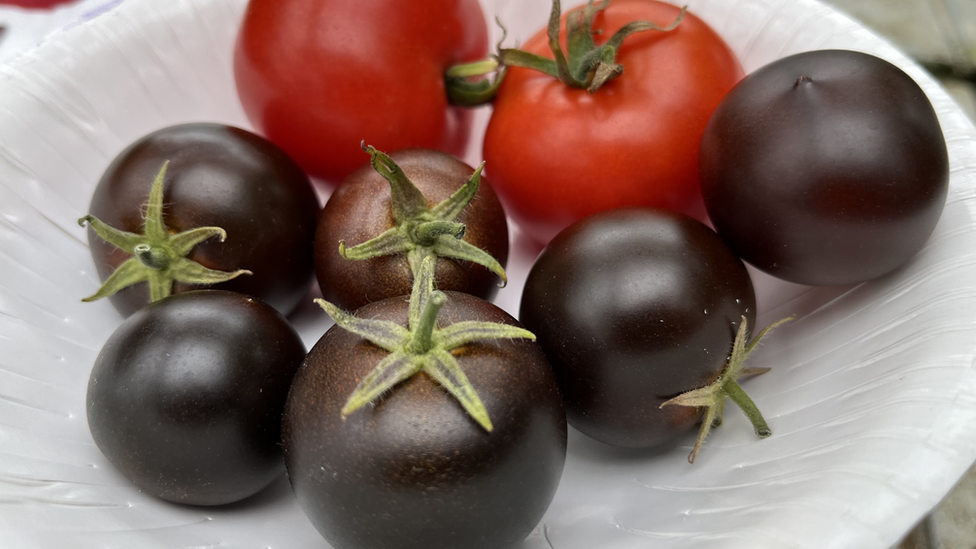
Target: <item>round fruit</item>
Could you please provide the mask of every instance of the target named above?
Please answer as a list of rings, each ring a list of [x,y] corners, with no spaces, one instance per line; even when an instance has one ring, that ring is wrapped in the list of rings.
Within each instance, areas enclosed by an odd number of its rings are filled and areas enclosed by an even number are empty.
[[[756,307],[753,287],[746,268],[711,229],[690,217],[666,210],[646,209],[623,209],[599,213],[573,224],[554,238],[542,252],[528,275],[521,302],[520,320],[537,338],[554,370],[566,404],[569,423],[592,438],[617,446],[644,447],[659,444],[691,429],[703,414],[699,407],[660,406],[675,396],[707,385],[717,379],[725,366],[743,316],[753,327]]]
[[[774,276],[802,284],[831,285],[858,283],[884,275],[904,264],[921,249],[937,223],[946,200],[949,177],[947,149],[937,116],[921,88],[908,75],[887,61],[861,52],[823,49],[782,58],[749,75],[730,92],[714,112],[703,137],[699,164],[700,180],[707,211],[717,232],[745,261]]]
[[[202,290],[173,295],[151,304],[127,318],[105,344],[92,370],[87,393],[88,422],[95,442],[106,457],[141,490],[165,500],[194,505],[218,505],[240,500],[261,490],[283,471],[280,430],[282,412],[292,378],[305,356],[304,344],[294,329],[274,308],[243,294],[216,290]]]
[[[92,198],[89,214],[114,229],[142,234],[146,223],[146,205],[154,179],[165,162],[169,162],[164,183],[163,221],[171,234],[207,226],[216,226],[226,230],[227,240],[211,239],[195,246],[187,257],[205,267],[220,271],[248,270],[252,273],[212,287],[257,296],[286,315],[304,298],[313,280],[312,245],[320,205],[308,178],[286,154],[266,139],[241,129],[214,123],[196,123],[167,127],[140,138],[116,157],[102,176]],[[97,270],[103,282],[132,256],[89,230],[88,237]],[[136,284],[111,295],[109,300],[126,317],[149,302],[147,284]],[[199,286],[175,283],[172,292],[188,291]]]
[[[631,206],[664,207],[705,219],[697,176],[697,156],[702,133],[714,107],[743,75],[742,67],[729,47],[716,32],[691,12],[685,12],[674,30],[648,30],[629,35],[617,48],[601,51],[598,60],[614,53],[613,67],[623,71],[595,90],[568,85],[549,74],[517,66],[509,69],[499,89],[483,143],[486,170],[511,217],[528,236],[543,244],[575,220],[603,210]],[[640,19],[667,29],[682,16],[680,7],[652,0],[616,0],[584,8],[592,16],[592,27],[584,25],[577,45],[593,39],[603,48],[617,31]],[[521,50],[550,59],[554,58],[545,27],[527,41]],[[568,20],[580,18],[580,11],[575,10],[562,16],[563,37]]]
[[[515,546],[535,528],[554,495],[565,460],[566,444],[565,414],[556,384],[542,351],[531,341],[509,338],[478,340],[449,351],[482,401],[492,426],[490,431],[471,416],[453,395],[426,373],[418,373],[386,391],[381,398],[342,417],[347,399],[373,369],[391,354],[360,336],[337,326],[329,330],[312,349],[295,379],[286,408],[283,426],[286,467],[298,501],[317,529],[336,549],[425,549],[432,548],[497,549]],[[448,292],[437,324],[445,331],[479,321],[518,326],[514,319],[490,303],[467,294]],[[396,298],[369,304],[355,312],[358,318],[408,325],[408,300]]]

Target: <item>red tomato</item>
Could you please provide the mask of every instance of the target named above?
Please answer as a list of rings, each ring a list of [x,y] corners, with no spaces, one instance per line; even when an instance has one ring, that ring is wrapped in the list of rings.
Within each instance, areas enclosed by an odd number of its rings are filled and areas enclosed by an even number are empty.
[[[707,24],[689,12],[677,28],[669,32],[647,31],[629,36],[616,57],[624,72],[593,93],[568,86],[544,73],[511,67],[498,92],[484,143],[486,170],[508,213],[529,236],[543,243],[577,219],[599,211],[626,206],[666,207],[705,220],[697,176],[697,157],[700,140],[710,115],[721,99],[743,75],[741,65],[725,43]],[[664,27],[676,19],[680,8],[652,0],[615,0],[594,18],[593,28],[603,30],[594,39],[607,40],[617,29],[634,20],[647,20]],[[552,59],[544,29],[519,48]],[[566,14],[561,17],[564,41]]]
[[[444,89],[444,71],[453,64],[484,58],[488,45],[487,28],[478,0],[430,0],[407,2],[400,0],[250,0],[235,48],[234,65],[237,88],[245,112],[256,129],[291,155],[311,175],[337,182],[363,163],[360,144],[364,139],[383,151],[422,146],[460,155],[466,147],[471,121],[470,111],[449,106]]]
[[[76,0],[6,0],[0,1],[0,5],[12,5],[32,9],[50,9],[56,6],[73,2]]]

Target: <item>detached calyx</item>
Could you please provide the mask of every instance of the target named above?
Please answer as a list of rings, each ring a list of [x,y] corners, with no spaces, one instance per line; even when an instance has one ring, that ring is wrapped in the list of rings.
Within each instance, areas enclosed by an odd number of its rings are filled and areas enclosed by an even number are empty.
[[[560,40],[561,1],[553,0],[547,29],[548,45],[553,57],[552,59],[513,48],[502,48],[500,40],[497,53],[484,60],[452,66],[445,74],[448,95],[453,105],[472,106],[489,102],[500,87],[507,67],[521,67],[536,70],[556,78],[569,87],[584,89],[593,94],[607,82],[623,73],[624,67],[616,62],[617,53],[624,41],[632,34],[651,30],[669,32],[679,26],[686,12],[686,5],[671,23],[663,26],[649,21],[633,21],[620,28],[603,44],[597,46],[593,37],[601,31],[592,27],[595,15],[608,7],[610,0],[604,0],[597,5],[593,0],[568,14],[566,28],[566,51],[562,48]],[[496,74],[493,81],[486,77],[491,74]]]
[[[142,282],[149,282],[150,301],[157,301],[171,294],[174,282],[194,284],[213,284],[230,280],[244,274],[252,274],[247,269],[228,272],[210,269],[186,257],[197,244],[214,237],[224,242],[227,233],[220,227],[201,227],[174,234],[169,231],[163,220],[163,187],[169,161],[162,165],[152,184],[146,208],[144,234],[131,233],[111,227],[92,215],[86,215],[78,220],[81,226],[90,226],[100,238],[133,256],[121,264],[105,281],[96,293],[82,300],[89,302],[113,295],[124,288]]]

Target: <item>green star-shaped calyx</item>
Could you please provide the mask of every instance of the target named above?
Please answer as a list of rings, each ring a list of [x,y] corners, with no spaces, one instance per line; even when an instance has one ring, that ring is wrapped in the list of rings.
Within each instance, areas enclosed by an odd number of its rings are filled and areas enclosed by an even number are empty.
[[[549,47],[554,57],[550,59],[516,49],[500,49],[497,58],[501,65],[524,67],[542,72],[557,78],[568,86],[585,89],[591,93],[595,92],[605,83],[623,73],[623,67],[616,62],[617,53],[626,38],[635,33],[652,30],[666,32],[676,29],[684,18],[686,7],[682,8],[675,20],[664,27],[648,21],[633,21],[622,27],[600,46],[596,46],[593,36],[598,32],[592,28],[595,15],[609,5],[610,0],[605,0],[598,5],[591,0],[567,17],[567,48],[564,52],[559,40],[560,28],[561,4],[559,0],[553,0],[547,31]]]
[[[229,280],[243,274],[252,274],[247,270],[227,272],[210,269],[186,257],[197,244],[214,237],[224,242],[227,233],[220,227],[202,227],[175,234],[170,233],[163,220],[163,186],[169,161],[162,165],[152,184],[146,208],[144,235],[123,231],[110,226],[91,215],[80,218],[78,223],[82,226],[89,225],[99,237],[133,256],[121,264],[105,281],[96,293],[82,300],[88,302],[110,296],[124,288],[142,282],[148,282],[151,301],[156,301],[171,294],[173,282],[197,284],[213,284]]]
[[[633,21],[620,28],[603,45],[597,46],[593,37],[602,31],[592,28],[595,15],[608,7],[610,0],[604,0],[597,5],[593,0],[569,13],[566,19],[566,51],[562,47],[560,39],[561,21],[561,0],[553,0],[547,30],[548,45],[552,55],[552,59],[514,48],[501,48],[507,31],[496,17],[503,34],[495,53],[485,59],[453,65],[445,73],[445,86],[450,102],[455,105],[471,107],[488,103],[495,97],[509,67],[521,67],[541,72],[558,79],[567,86],[586,90],[593,93],[609,81],[623,73],[624,67],[616,62],[617,54],[625,40],[632,34],[651,30],[663,32],[672,31],[680,25],[688,8],[683,6],[673,22],[663,26],[647,21]]]
[[[465,225],[456,221],[462,210],[471,202],[478,190],[484,163],[480,165],[466,182],[447,199],[431,207],[421,192],[390,157],[371,146],[363,146],[364,150],[370,154],[373,168],[391,184],[391,204],[394,226],[372,239],[348,249],[344,241],[339,243],[339,254],[346,259],[362,260],[385,255],[405,254],[415,280],[425,257],[444,257],[477,263],[491,270],[505,283],[507,276],[501,264],[487,252],[463,240]]]
[[[705,407],[705,414],[694,447],[688,457],[688,462],[693,463],[701,447],[711,428],[721,424],[727,397],[737,404],[749,419],[758,437],[763,438],[771,436],[771,430],[755,404],[736,381],[742,376],[766,373],[770,368],[745,368],[746,360],[770,330],[792,319],[793,317],[784,318],[767,326],[747,344],[747,320],[743,315],[735,337],[732,350],[724,370],[716,380],[707,386],[684,393],[661,404],[661,408],[670,405]]]
[[[356,317],[321,299],[315,300],[333,319],[338,326],[367,340],[390,353],[362,380],[349,397],[341,412],[345,417],[372,401],[401,382],[424,371],[455,397],[470,416],[489,432],[493,427],[486,408],[451,351],[474,341],[496,338],[523,338],[535,340],[535,336],[525,329],[506,324],[478,321],[460,321],[443,328],[437,326],[438,313],[447,300],[447,295],[434,289],[434,258],[428,256],[423,259],[419,274],[415,279],[409,303],[408,327],[389,321]]]

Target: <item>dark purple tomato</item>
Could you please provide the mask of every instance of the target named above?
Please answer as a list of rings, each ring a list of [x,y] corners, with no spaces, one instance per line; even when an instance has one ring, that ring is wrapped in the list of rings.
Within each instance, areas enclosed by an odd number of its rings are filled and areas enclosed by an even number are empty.
[[[491,339],[465,345],[452,352],[492,418],[493,430],[488,432],[465,412],[460,403],[425,373],[419,373],[391,389],[379,399],[342,419],[340,410],[357,385],[388,353],[351,332],[333,326],[313,348],[295,378],[282,423],[287,472],[301,506],[317,529],[335,549],[426,549],[434,548],[499,549],[515,546],[535,528],[554,495],[563,467],[566,449],[566,421],[562,401],[546,359],[536,344],[524,339]],[[512,317],[490,303],[466,294],[446,291],[449,299],[438,316],[441,327],[472,320],[518,325]],[[394,298],[366,305],[355,313],[362,318],[388,320],[407,325],[408,303],[406,298]]]
[[[282,150],[267,140],[246,130],[213,123],[192,123],[164,128],[139,139],[116,157],[98,182],[90,207],[90,214],[116,229],[142,234],[146,205],[153,180],[166,160],[170,160],[164,185],[164,222],[172,234],[204,226],[217,226],[228,232],[225,242],[212,239],[195,246],[187,258],[218,271],[249,270],[253,273],[211,287],[257,296],[286,315],[305,297],[313,280],[312,245],[320,205],[308,177]],[[103,281],[130,255],[101,239],[89,228],[89,242],[98,272]],[[108,299],[126,317],[150,301],[146,283],[126,287]],[[199,288],[177,282],[173,293]]]
[[[903,265],[922,248],[940,217],[947,195],[949,167],[946,145],[936,114],[921,88],[907,74],[887,61],[855,51],[828,50],[807,52],[780,59],[748,75],[724,99],[713,114],[704,133],[699,159],[700,181],[707,211],[716,231],[746,261],[767,273],[793,282],[816,285],[832,285],[856,283],[879,277]]]
[[[393,226],[390,183],[367,162],[362,166],[349,175],[331,196],[321,213],[315,238],[315,270],[324,299],[346,310],[353,310],[369,302],[410,294],[414,278],[407,257],[401,253],[362,260],[347,260],[338,253],[340,240],[350,247],[374,238]],[[432,206],[448,198],[470,178],[475,170],[449,154],[427,149],[407,149],[392,152],[388,156],[399,166]],[[503,268],[506,263],[509,251],[508,227],[503,207],[486,179],[482,177],[477,194],[455,220],[466,225],[464,240],[494,257]],[[437,263],[435,276],[439,290],[459,291],[490,300],[497,292],[500,280],[491,270],[477,263],[442,257]]]
[[[702,415],[697,407],[674,406],[660,407],[664,401],[714,381],[723,370],[743,314],[751,328],[755,320],[755,293],[748,273],[742,263],[711,229],[691,217],[663,209],[622,209],[603,212],[580,220],[558,234],[543,250],[528,275],[520,307],[520,321],[535,334],[553,368],[566,404],[569,423],[586,435],[614,446],[647,447],[659,444],[691,429]]]
[[[88,423],[99,450],[138,488],[154,496],[174,502],[197,505],[217,505],[237,501],[260,491],[283,471],[280,431],[282,413],[290,384],[305,355],[304,344],[288,321],[266,303],[242,294],[217,290],[201,290],[173,295],[153,303],[127,318],[106,342],[92,370],[87,393]]]

